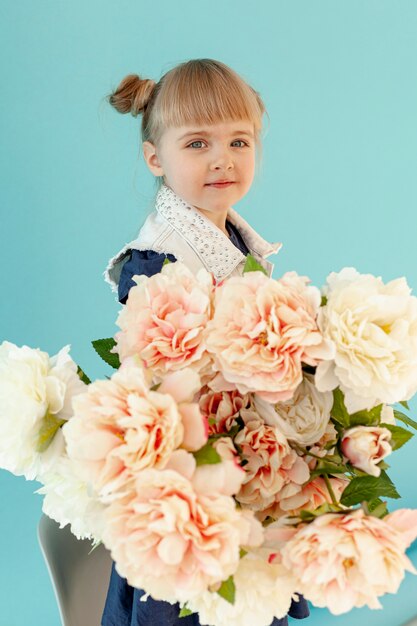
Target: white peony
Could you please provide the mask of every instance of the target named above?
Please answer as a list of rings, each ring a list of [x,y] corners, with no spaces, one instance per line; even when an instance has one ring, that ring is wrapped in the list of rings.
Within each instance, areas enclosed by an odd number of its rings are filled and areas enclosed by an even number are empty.
[[[287,439],[303,446],[311,445],[319,441],[325,433],[330,419],[330,413],[333,403],[333,396],[331,392],[319,392],[314,384],[314,377],[309,374],[304,374],[303,380],[296,390],[293,397],[289,400],[272,404],[255,395],[254,404],[259,414],[269,426],[275,426],[285,435]]]
[[[417,390],[417,298],[413,296],[405,278],[399,278],[384,284],[381,278],[368,274],[359,274],[353,267],[347,267],[336,273],[331,273],[327,279],[327,284],[322,290],[327,299],[327,304],[319,309],[318,325],[324,337],[333,341],[336,348],[336,357],[332,360],[318,362],[315,378],[317,388],[322,391],[329,391],[339,386],[345,395],[345,403],[349,413],[371,408],[381,403],[393,403],[411,398]]]
[[[96,542],[101,540],[104,522],[103,514],[105,507],[84,480],[77,473],[76,463],[63,454],[48,471],[39,478],[44,485],[35,492],[44,495],[42,509],[45,514],[59,523],[61,529],[70,523],[71,532],[79,539],[91,539]]]
[[[236,591],[234,604],[230,603],[215,592],[207,591],[187,603],[187,607],[194,612],[199,612],[199,624],[214,626],[253,626],[269,626],[275,617],[282,618],[287,614],[290,607],[292,598],[295,594],[295,580],[291,573],[280,563],[271,563],[257,555],[249,553],[241,559],[234,575],[234,579]]]
[[[46,352],[26,346],[20,347],[5,340],[0,346],[0,467],[18,475],[23,475],[28,479],[34,479],[52,463],[64,450],[64,442],[59,426],[71,416],[71,402],[73,396],[84,391],[86,387],[77,374],[77,366],[68,354],[70,346],[68,345],[61,349],[58,354],[50,358]]]

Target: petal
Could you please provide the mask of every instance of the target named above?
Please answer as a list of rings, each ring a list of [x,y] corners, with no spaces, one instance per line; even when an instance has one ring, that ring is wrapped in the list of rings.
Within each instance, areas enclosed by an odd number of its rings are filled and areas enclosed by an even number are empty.
[[[181,370],[170,373],[165,378],[158,389],[159,393],[168,393],[175,399],[177,403],[188,402],[192,400],[194,396],[201,388],[200,379],[199,375],[195,371],[190,368],[186,368]]]
[[[198,450],[205,445],[208,439],[208,421],[206,417],[201,414],[198,403],[182,403],[179,407],[179,409],[184,428],[184,436],[182,444],[182,447],[190,451],[194,451]]]
[[[399,509],[387,515],[383,520],[401,533],[406,543],[407,547],[417,538],[417,510],[407,509]]]

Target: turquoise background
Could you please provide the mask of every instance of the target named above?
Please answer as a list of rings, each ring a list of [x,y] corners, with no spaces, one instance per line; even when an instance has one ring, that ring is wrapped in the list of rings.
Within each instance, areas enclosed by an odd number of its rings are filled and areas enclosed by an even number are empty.
[[[238,0],[205,3],[182,0],[153,3],[126,1],[0,0],[1,135],[0,246],[3,287],[1,301],[0,339],[41,348],[52,355],[69,342],[73,358],[95,379],[109,373],[89,345],[89,340],[113,334],[119,305],[102,277],[108,259],[135,235],[151,205],[155,186],[139,152],[139,119],[118,114],[102,100],[129,72],[157,79],[178,62],[197,57],[214,57],[232,66],[262,94],[269,113],[261,174],[237,208],[267,239],[285,242],[276,258],[275,276],[293,268],[321,286],[327,274],[348,265],[391,279],[405,274],[415,294],[417,279],[415,240],[417,221],[417,1],[259,0],[255,3]],[[6,626],[56,626],[59,619],[50,583],[36,541],[36,527],[41,511],[41,497],[33,494],[36,485],[2,471],[0,475],[1,503],[0,530],[0,624]],[[309,626],[362,624],[396,626],[417,613],[417,578],[408,575],[398,595],[384,598],[384,611],[361,610],[338,618],[314,609]],[[415,482],[417,445],[415,440],[393,458],[391,475],[403,497],[402,506],[417,507]]]

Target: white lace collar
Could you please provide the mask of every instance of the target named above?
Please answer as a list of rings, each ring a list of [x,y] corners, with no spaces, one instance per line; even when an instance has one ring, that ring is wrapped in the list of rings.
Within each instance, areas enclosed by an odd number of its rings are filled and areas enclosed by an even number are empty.
[[[219,280],[230,274],[239,263],[245,259],[245,255],[234,245],[227,235],[202,213],[179,196],[169,187],[163,184],[157,194],[155,204],[156,211],[164,217],[170,224],[194,249],[207,269]],[[263,259],[272,254],[277,253],[282,246],[280,242],[270,243],[263,239],[233,208],[229,208],[227,218],[239,231],[248,249]]]

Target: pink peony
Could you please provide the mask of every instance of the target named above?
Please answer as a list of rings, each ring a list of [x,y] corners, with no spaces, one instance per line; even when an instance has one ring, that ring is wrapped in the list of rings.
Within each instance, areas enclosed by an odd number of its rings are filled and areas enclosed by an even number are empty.
[[[181,262],[164,265],[160,274],[149,277],[144,275],[133,277],[138,285],[131,288],[126,304],[120,312],[116,322],[121,330],[115,334],[116,345],[114,351],[118,353],[122,362],[128,356],[139,355],[146,367],[151,369],[157,379],[167,372],[191,366],[199,372],[208,368],[210,361],[204,344],[204,331],[211,314],[212,276],[203,268],[196,276]]]
[[[399,523],[399,516],[390,520],[388,515],[384,520],[365,515],[363,509],[359,509],[345,514],[325,514],[299,529],[283,548],[281,552],[283,564],[298,577],[297,589],[317,607],[327,607],[333,614],[337,615],[365,605],[371,608],[381,608],[378,597],[386,593],[396,593],[403,578],[406,570],[417,573],[405,553],[407,541],[402,532],[396,527]],[[414,513],[413,520],[415,529],[417,520]]]
[[[302,380],[302,362],[314,366],[322,359],[333,358],[334,349],[331,342],[323,339],[316,322],[320,301],[320,291],[312,286],[307,286],[308,278],[299,276],[294,272],[287,272],[279,281],[269,278],[259,271],[246,273],[243,277],[232,277],[216,289],[215,296],[215,309],[213,318],[208,324],[207,348],[213,354],[215,367],[220,373],[209,385],[216,391],[237,388],[240,393],[255,392],[261,397],[271,402],[289,400]]]
[[[310,476],[309,468],[305,462],[290,446],[286,438],[276,427],[265,424],[256,412],[252,410],[242,410],[241,413],[245,426],[237,435],[234,440],[236,445],[240,446],[242,457],[248,462],[244,467],[246,474],[243,486],[235,498],[241,503],[256,511],[261,511],[273,504],[279,498],[282,491],[287,487],[294,487],[295,491],[301,490],[301,486]]]
[[[390,444],[391,437],[391,433],[387,428],[379,427],[375,427],[357,426],[346,431],[343,436],[341,444],[342,452],[352,465],[371,475],[376,477],[380,476],[381,470],[378,464],[393,451]]]
[[[150,467],[164,467],[175,449],[181,446],[191,450],[199,449],[207,440],[207,423],[199,412],[198,405],[182,401],[192,398],[199,386],[199,377],[193,370],[185,370],[168,375],[157,391],[150,391],[145,371],[133,359],[129,359],[109,380],[94,382],[88,386],[87,392],[74,398],[74,416],[67,425],[64,432],[69,456],[78,463],[84,478],[91,483],[96,491],[103,497],[121,489],[137,472]]]
[[[280,514],[298,515],[302,509],[313,510],[325,503],[331,503],[332,499],[330,495],[323,477],[316,477],[311,481],[304,485],[301,490],[294,494],[280,499],[279,504]],[[349,483],[348,479],[330,477],[329,480],[335,497],[339,501],[344,490]]]
[[[408,548],[417,537],[417,510],[407,509],[399,509],[385,516],[384,521],[390,524],[397,531],[401,534],[404,541]]]
[[[213,446],[223,461],[219,463],[202,465],[197,468],[194,475],[193,482],[198,491],[202,493],[213,493],[217,492],[227,495],[234,495],[239,492],[246,475],[244,468],[240,466],[238,453],[232,441],[231,437],[221,437],[213,442]]]
[[[134,488],[124,498],[114,501],[106,511],[106,528],[103,535],[103,540],[117,564],[117,569],[121,576],[126,577],[130,585],[145,589],[153,598],[170,602],[185,601],[202,593],[211,585],[227,579],[238,568],[241,545],[260,545],[263,539],[262,527],[247,511],[239,511],[232,497],[216,493],[204,494],[198,492],[189,477],[171,469],[157,470],[151,469],[141,472],[134,482]]]
[[[200,410],[207,419],[209,424],[209,430],[210,434],[217,434],[229,431],[235,423],[235,420],[239,417],[239,413],[242,408],[247,408],[249,404],[248,393],[243,396],[236,390],[232,391],[215,392],[206,387],[202,390],[199,402]]]

